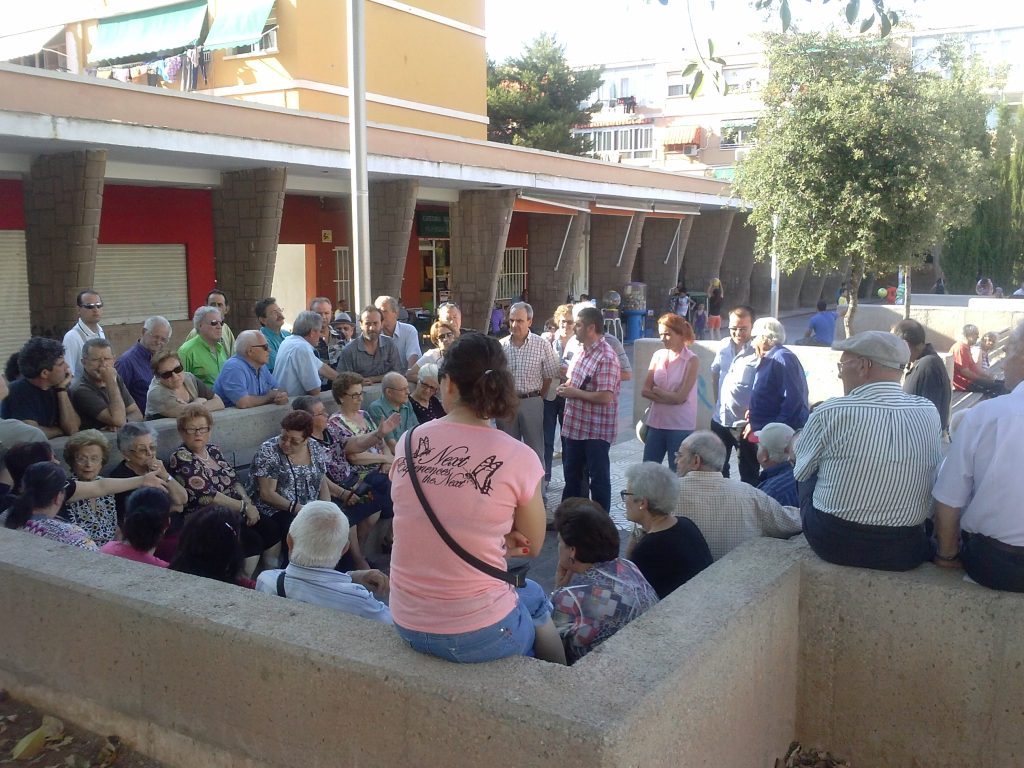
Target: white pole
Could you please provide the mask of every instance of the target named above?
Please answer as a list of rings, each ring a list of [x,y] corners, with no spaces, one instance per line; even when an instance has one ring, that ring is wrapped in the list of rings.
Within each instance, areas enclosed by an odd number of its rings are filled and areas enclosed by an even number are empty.
[[[779,299],[780,277],[777,253],[775,242],[775,233],[777,232],[779,219],[777,213],[773,218],[773,237],[771,253],[771,286],[770,313],[772,317],[779,318]]]
[[[362,308],[372,302],[370,279],[369,204],[367,167],[366,160],[366,107],[364,9],[364,0],[347,0],[347,40],[349,92],[349,139],[350,161],[351,222],[353,253],[353,289],[355,305],[351,308],[358,314]]]

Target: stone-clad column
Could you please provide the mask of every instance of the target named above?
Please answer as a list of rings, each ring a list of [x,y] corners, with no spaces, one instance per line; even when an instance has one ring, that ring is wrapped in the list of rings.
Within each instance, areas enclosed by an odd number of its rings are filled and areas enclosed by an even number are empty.
[[[820,298],[822,298],[822,290],[826,279],[826,275],[808,270],[799,294],[799,307],[814,307]]]
[[[807,266],[802,266],[787,274],[783,272],[780,276],[779,303],[780,314],[783,311],[791,311],[799,308],[800,305],[799,300],[800,293],[807,271]]]
[[[106,150],[89,150],[63,154],[39,156],[34,159],[24,183],[24,198],[31,334],[60,338],[77,320],[76,296],[82,290],[93,287],[96,253],[103,196]]]
[[[258,327],[253,308],[257,301],[271,294],[285,193],[286,173],[285,168],[260,168],[247,170],[221,173],[221,186],[213,191],[214,242],[218,285],[228,293],[231,301],[231,324],[235,331]]]
[[[599,302],[607,290],[622,291],[624,285],[631,280],[636,255],[640,245],[646,217],[646,213],[635,213],[631,216],[591,215],[589,284],[591,296]]]
[[[371,265],[371,296],[386,295],[400,297],[413,223],[419,182],[412,180],[395,180],[393,181],[371,182],[369,186],[369,212]]]
[[[647,285],[648,307],[658,313],[667,308],[667,296],[678,281],[682,260],[682,255],[686,250],[688,240],[695,217],[689,216],[682,219],[655,218],[649,217],[645,221],[641,247],[638,259],[638,269],[633,270],[636,278]]]
[[[584,241],[587,219],[591,214],[581,211],[572,216],[535,213],[528,214],[528,259],[530,302],[535,311],[533,326],[534,331],[542,330],[544,321],[551,316],[555,308],[565,301]]]
[[[771,266],[769,260],[756,260],[752,268],[750,280],[750,294],[747,303],[753,308],[758,316],[764,316],[769,313],[771,304]],[[726,310],[738,303],[727,297],[726,304]]]
[[[747,224],[748,214],[741,212],[734,216],[725,252],[720,268],[720,274],[725,300],[723,304],[723,318],[728,319],[725,315],[731,305],[748,304],[751,294],[751,278],[754,266],[754,247],[756,239],[756,230]],[[704,291],[706,286],[694,285],[693,289]]]
[[[688,290],[703,292],[713,278],[720,277],[720,269],[735,215],[735,211],[727,210],[702,212],[694,221],[690,234],[683,263],[683,275]]]
[[[515,189],[461,191],[458,203],[451,205],[451,282],[454,300],[460,304],[463,312],[463,323],[466,327],[481,330],[487,328],[496,292],[498,276],[501,269],[516,193]]]

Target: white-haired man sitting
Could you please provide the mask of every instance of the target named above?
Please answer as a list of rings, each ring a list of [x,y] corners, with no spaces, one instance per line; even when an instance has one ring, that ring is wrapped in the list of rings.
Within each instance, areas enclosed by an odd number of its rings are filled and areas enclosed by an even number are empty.
[[[390,608],[377,598],[389,592],[389,581],[386,575],[375,569],[343,573],[334,569],[349,545],[349,523],[343,512],[333,502],[313,501],[303,506],[292,523],[287,537],[290,559],[288,568],[265,571],[257,579],[257,590],[345,612],[390,624],[392,620]]]

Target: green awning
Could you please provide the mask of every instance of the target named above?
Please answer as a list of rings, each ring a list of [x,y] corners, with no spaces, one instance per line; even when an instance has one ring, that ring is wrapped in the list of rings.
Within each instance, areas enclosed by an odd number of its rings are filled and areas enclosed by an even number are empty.
[[[202,34],[207,12],[207,0],[193,0],[189,2],[154,9],[147,11],[102,19],[98,25],[96,42],[89,55],[89,62],[95,64],[108,64],[151,61],[178,53],[197,44]]]
[[[254,44],[260,40],[273,7],[275,0],[220,0],[217,4],[217,12],[204,44],[206,49],[216,49],[240,47]]]

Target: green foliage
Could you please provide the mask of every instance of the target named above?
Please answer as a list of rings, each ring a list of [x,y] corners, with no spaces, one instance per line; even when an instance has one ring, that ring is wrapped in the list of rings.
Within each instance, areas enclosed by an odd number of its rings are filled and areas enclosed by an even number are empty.
[[[805,265],[823,273],[850,259],[855,284],[866,271],[889,272],[912,261],[912,255],[929,249],[950,226],[963,224],[986,189],[985,172],[988,143],[984,120],[990,101],[982,92],[982,76],[951,49],[942,49],[940,63],[946,75],[914,65],[909,51],[886,40],[814,35],[773,35],[768,40],[769,81],[763,94],[766,107],[755,134],[756,145],[737,171],[735,193],[755,206],[749,221],[757,228],[757,255],[767,257],[773,245],[785,272]]]
[[[559,45],[554,37],[545,33],[527,45],[520,56],[510,58],[500,65],[488,60],[488,84],[487,93],[489,125],[488,138],[493,141],[576,155],[583,154],[592,149],[582,137],[572,137],[570,130],[577,125],[587,125],[599,105],[580,107],[602,83],[600,69],[574,70],[566,62],[563,46]]]
[[[1004,287],[1008,293],[1015,289],[1024,273],[1024,109],[1004,105],[1000,110],[989,173],[994,195],[976,205],[970,224],[950,232],[943,249],[941,263],[949,292],[974,294],[978,273],[991,278],[995,285]]]

